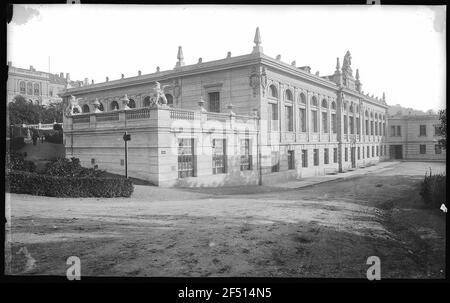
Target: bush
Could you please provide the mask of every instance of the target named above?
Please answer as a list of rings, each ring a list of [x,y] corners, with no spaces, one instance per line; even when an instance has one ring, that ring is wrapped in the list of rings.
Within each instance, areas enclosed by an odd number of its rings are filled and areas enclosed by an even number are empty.
[[[36,195],[40,196],[63,197],[130,197],[134,189],[132,181],[125,178],[104,178],[82,177],[64,177],[45,175],[35,173],[16,171],[11,171],[6,176],[6,189],[12,193]]]
[[[58,131],[62,131],[62,125],[57,123],[53,125],[53,130]]]
[[[35,172],[36,170],[36,165],[31,161],[25,160],[25,157],[23,153],[13,152],[9,153],[11,154],[7,154],[6,159],[6,168],[9,170],[14,170],[31,172]]]
[[[425,175],[424,181],[423,181],[420,193],[423,199],[425,204],[429,207],[434,208],[440,208],[443,202],[445,205],[446,191],[446,174],[438,174],[432,175],[430,170],[430,175]]]
[[[50,142],[48,143],[63,144],[63,132],[61,131],[54,130],[44,131],[43,135],[45,135],[45,141]]]
[[[54,176],[67,177],[104,177],[106,172],[92,168],[86,168],[81,166],[78,158],[71,157],[71,159],[63,158],[58,158],[46,164],[45,171],[44,169],[43,174]]]

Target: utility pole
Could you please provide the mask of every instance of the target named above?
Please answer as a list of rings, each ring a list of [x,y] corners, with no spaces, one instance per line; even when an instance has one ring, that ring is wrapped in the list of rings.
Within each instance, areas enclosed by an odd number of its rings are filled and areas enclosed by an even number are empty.
[[[131,135],[129,134],[125,131],[125,133],[123,137],[123,139],[125,143],[125,159],[124,163],[125,167],[125,177],[128,178],[127,164],[128,160],[128,146],[127,142],[131,140]]]

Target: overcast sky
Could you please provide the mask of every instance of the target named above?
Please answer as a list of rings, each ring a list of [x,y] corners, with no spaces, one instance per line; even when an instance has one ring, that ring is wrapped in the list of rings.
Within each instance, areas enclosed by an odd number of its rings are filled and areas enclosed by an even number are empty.
[[[174,69],[178,45],[182,46],[186,64],[195,64],[201,56],[204,62],[224,58],[230,50],[234,57],[252,52],[255,29],[259,26],[265,55],[275,57],[280,53],[282,61],[289,63],[296,59],[297,66],[311,65],[312,73],[319,71],[321,76],[334,73],[337,56],[341,61],[348,49],[352,55],[352,70],[358,68],[364,91],[379,97],[385,92],[388,105],[399,104],[421,110],[445,108],[446,80],[446,7],[406,6],[250,6],[179,6],[111,5],[14,5],[14,16],[7,29],[7,58],[14,66],[26,68],[32,65],[38,70],[49,71],[49,55],[51,73],[70,72],[71,79],[82,80],[87,77],[97,83],[106,81],[104,77],[109,76],[110,80],[119,79],[122,73],[127,77],[137,75],[139,69],[144,74],[153,73],[158,65],[163,70]]]

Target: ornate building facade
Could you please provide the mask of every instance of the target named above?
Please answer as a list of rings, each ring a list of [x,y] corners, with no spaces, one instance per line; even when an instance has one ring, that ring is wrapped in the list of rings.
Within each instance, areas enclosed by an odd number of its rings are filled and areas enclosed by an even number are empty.
[[[54,74],[38,71],[31,65],[29,69],[25,69],[12,66],[12,62],[8,62],[7,100],[8,103],[13,101],[16,96],[20,95],[28,100],[42,105],[46,105],[53,102],[61,102],[62,98],[57,95],[62,92],[63,92],[68,84],[74,87],[84,84],[80,81],[71,81],[69,73],[66,73],[65,78],[63,73],[58,74]]]
[[[341,65],[338,57],[334,74],[326,76],[313,75],[309,66],[300,67],[282,62],[280,56],[272,58],[264,54],[258,28],[255,34],[253,51],[246,55],[232,57],[230,53],[223,59],[204,63],[200,57],[196,64],[186,66],[180,46],[174,69],[143,75],[139,72],[137,76],[69,89],[61,95],[70,106],[64,120],[66,155],[78,157],[84,165],[123,174],[125,165],[123,133],[127,132],[133,138],[128,143],[128,176],[142,178],[161,186],[214,186],[244,184],[264,184],[305,177],[341,172],[371,165],[388,158],[386,141],[387,109],[385,98],[377,98],[363,93],[358,69],[353,74],[350,51],[346,53]]]

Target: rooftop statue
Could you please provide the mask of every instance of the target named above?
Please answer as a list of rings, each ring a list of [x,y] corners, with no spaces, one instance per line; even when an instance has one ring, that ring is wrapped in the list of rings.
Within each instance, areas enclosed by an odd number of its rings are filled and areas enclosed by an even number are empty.
[[[351,66],[351,55],[349,51],[347,51],[344,57],[344,58],[342,66],[342,71],[345,78],[349,79],[353,78],[353,76]]]
[[[161,85],[158,81],[155,81],[155,87],[154,87],[152,92],[151,97],[152,100],[154,105],[167,105],[167,98],[166,98],[164,90],[169,87],[170,87],[170,85],[166,85],[162,86]]]
[[[77,98],[74,96],[72,94],[69,100],[69,104],[66,109],[66,115],[69,116],[82,113],[82,110],[78,102],[79,98]]]

